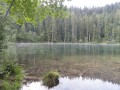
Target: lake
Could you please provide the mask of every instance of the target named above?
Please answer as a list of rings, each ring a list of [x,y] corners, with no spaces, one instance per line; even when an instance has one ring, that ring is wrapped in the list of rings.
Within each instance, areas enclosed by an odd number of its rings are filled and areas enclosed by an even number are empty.
[[[41,84],[43,83],[41,82],[33,82],[23,86],[21,89],[22,90],[120,90],[120,85],[116,84],[113,84],[109,82],[104,82],[98,79],[91,79],[79,77],[80,78],[75,78],[71,79],[67,77],[63,77],[65,78],[61,78],[59,79],[60,83],[59,85],[50,89],[49,89]]]
[[[65,43],[54,43],[56,44],[50,43],[26,43],[19,43],[15,44],[11,44],[8,49],[9,53],[11,59],[16,58],[18,63],[22,65],[25,69],[28,76],[37,77],[41,78],[46,72],[53,70],[60,72],[61,76],[64,77],[69,76],[70,78],[82,77],[86,78],[99,79],[106,82],[111,82],[111,83],[120,85],[120,45],[118,44],[82,44],[74,43],[76,44],[69,43],[63,44]]]

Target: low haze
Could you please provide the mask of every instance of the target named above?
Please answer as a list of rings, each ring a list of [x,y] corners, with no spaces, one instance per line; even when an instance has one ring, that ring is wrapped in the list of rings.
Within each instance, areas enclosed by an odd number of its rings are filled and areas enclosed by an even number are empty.
[[[113,4],[117,2],[120,2],[120,0],[73,0],[69,2],[66,1],[65,4],[66,5],[69,7],[72,6],[84,8],[82,7],[89,7],[90,8],[94,6],[95,7],[99,7],[103,6],[107,4]]]

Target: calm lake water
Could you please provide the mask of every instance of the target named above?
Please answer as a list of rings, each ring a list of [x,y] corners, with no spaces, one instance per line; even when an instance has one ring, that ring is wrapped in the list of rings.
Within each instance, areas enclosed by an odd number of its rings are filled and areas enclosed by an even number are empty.
[[[51,44],[53,43],[49,44],[40,44],[22,43],[20,44],[14,44],[10,45],[9,50],[11,54],[16,53],[17,53],[18,58],[17,56],[18,62],[19,60],[22,64],[22,61],[26,62],[27,61],[33,60],[33,58],[37,58],[39,60],[43,60],[47,59],[51,60],[58,59],[60,60],[64,58],[65,57],[69,57],[70,60],[73,55],[75,58],[74,57],[74,61],[77,55],[78,56],[80,60],[81,57],[83,61],[84,61],[82,57],[83,57],[89,61],[90,56],[91,57],[97,61],[98,61],[98,58],[96,57],[99,57],[99,60],[103,60],[103,62],[105,58],[105,61],[120,61],[120,60],[118,60],[119,55],[120,57],[120,45],[113,45],[99,44],[101,45],[97,44]],[[117,59],[114,59],[115,58]]]
[[[51,70],[55,70],[59,71],[62,76],[77,77],[81,76],[87,78],[101,79],[102,81],[99,82],[105,81],[110,82],[112,83],[107,85],[113,86],[110,84],[113,83],[120,85],[120,45],[118,44],[112,45],[114,44],[76,44],[67,43],[69,44],[54,44],[52,43],[48,44],[42,43],[44,44],[24,43],[21,43],[17,44],[11,44],[8,49],[10,56],[11,59],[16,58],[18,63],[22,65],[26,69],[26,73],[28,73],[30,77],[31,76],[35,76],[40,77],[44,75],[47,72]],[[105,89],[89,89],[90,90],[105,90]],[[80,79],[78,82],[85,82]],[[101,85],[100,88],[104,87],[106,85]],[[116,89],[112,89],[111,90],[120,90],[120,88]],[[88,82],[91,83],[93,82],[88,79]],[[62,90],[72,90],[70,89],[61,89]],[[81,89],[84,90],[89,90],[87,89]],[[98,79],[97,81],[95,81],[97,84]],[[55,90],[59,90],[59,89],[55,89]],[[73,90],[77,90],[79,89],[75,89]],[[107,90],[110,90],[110,89],[106,89]],[[86,79],[85,83],[87,81]]]
[[[72,79],[70,79],[66,77],[64,78],[60,78],[60,84],[57,86],[51,89],[48,89],[51,90],[120,90],[120,86],[116,84],[113,84],[109,82],[104,82],[98,79],[94,80],[95,79],[86,79],[81,77]],[[25,85],[20,89],[22,90],[48,90],[47,88],[42,85],[42,82],[32,82],[34,83],[30,83],[26,85]]]

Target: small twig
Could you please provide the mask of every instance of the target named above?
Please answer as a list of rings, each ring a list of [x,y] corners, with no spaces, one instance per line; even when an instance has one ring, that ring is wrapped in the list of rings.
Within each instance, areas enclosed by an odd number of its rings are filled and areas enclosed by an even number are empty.
[[[84,71],[81,76],[84,76],[86,73],[86,71]]]

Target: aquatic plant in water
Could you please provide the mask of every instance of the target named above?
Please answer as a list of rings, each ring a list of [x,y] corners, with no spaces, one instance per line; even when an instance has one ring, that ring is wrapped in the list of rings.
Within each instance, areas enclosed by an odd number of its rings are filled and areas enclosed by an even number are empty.
[[[58,85],[59,83],[59,78],[60,76],[58,72],[51,71],[49,72],[43,77],[42,81],[43,85],[49,87],[47,88],[51,88]]]

